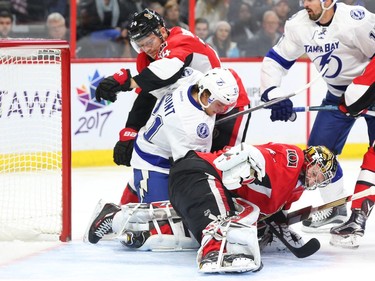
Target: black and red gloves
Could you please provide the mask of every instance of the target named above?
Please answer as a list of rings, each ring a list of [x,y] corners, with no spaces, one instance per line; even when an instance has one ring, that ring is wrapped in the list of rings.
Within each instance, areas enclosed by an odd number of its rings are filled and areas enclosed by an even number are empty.
[[[95,92],[96,101],[101,102],[102,99],[112,101],[110,102],[115,102],[117,98],[117,93],[121,91],[129,91],[131,90],[130,86],[132,77],[129,69],[122,69],[113,75],[103,79],[98,85]]]

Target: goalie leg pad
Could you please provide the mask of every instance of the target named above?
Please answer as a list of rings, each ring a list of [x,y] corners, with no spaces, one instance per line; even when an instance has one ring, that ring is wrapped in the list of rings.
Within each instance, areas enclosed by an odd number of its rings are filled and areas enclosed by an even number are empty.
[[[259,247],[257,237],[257,229],[256,222],[259,215],[259,207],[244,200],[237,204],[235,209],[239,208],[241,212],[235,216],[223,218],[220,217],[208,225],[203,232],[203,237],[200,249],[198,250],[197,261],[199,267],[199,271],[203,273],[232,272],[237,272],[258,271],[262,266]],[[206,251],[206,247],[212,247],[212,240],[220,245],[219,250],[210,251]]]
[[[121,243],[127,247],[144,251],[151,250],[156,251],[160,250],[164,251],[168,250],[173,251],[177,251],[195,249],[199,247],[198,243],[185,228],[181,219],[174,210],[169,201],[161,201],[150,203],[130,203],[123,206],[121,212],[113,219],[113,231],[117,234],[117,238]]]

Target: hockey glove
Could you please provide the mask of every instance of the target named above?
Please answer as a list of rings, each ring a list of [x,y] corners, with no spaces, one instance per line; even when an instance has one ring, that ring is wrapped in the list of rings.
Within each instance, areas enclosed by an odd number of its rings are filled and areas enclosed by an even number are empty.
[[[120,131],[119,135],[120,139],[116,144],[114,148],[113,158],[115,163],[118,165],[124,165],[130,167],[130,163],[132,155],[134,144],[134,142],[138,132],[135,130],[131,128],[125,128]]]
[[[239,180],[240,183],[245,184],[244,180],[248,183],[257,177],[260,182],[266,173],[265,170],[265,160],[261,152],[255,147],[246,143],[242,143],[231,148],[221,155],[214,160],[214,163],[217,168],[218,169],[223,171],[223,179],[224,177],[224,172],[228,177],[228,182],[232,182],[231,177],[234,181]]]
[[[102,99],[112,101],[110,102],[115,102],[117,98],[117,93],[121,91],[129,91],[131,90],[130,86],[132,77],[129,69],[122,69],[113,75],[103,79],[99,84],[96,89],[95,95],[98,102],[101,102]]]
[[[273,122],[276,121],[288,121],[291,116],[296,116],[293,110],[293,104],[291,100],[289,99],[285,99],[275,104],[265,107],[271,109],[271,114],[270,118]],[[261,99],[264,102],[268,102],[273,99],[281,97],[286,95],[280,91],[282,90],[278,87],[272,87],[268,89],[262,94]]]
[[[339,111],[340,111],[347,116],[351,116],[355,118],[360,116],[363,112],[364,115],[367,111],[368,110],[361,110],[360,112],[356,112],[350,111],[350,110],[346,104],[344,96],[341,97],[340,103],[338,107]]]

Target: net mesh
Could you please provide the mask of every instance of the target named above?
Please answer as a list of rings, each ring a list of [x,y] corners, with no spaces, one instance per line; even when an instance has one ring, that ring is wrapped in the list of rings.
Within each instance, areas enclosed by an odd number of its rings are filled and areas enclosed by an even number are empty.
[[[58,239],[62,226],[62,116],[61,112],[62,100],[61,87],[62,83],[61,66],[61,50],[55,49],[15,48],[0,48],[0,162],[0,240],[18,239],[23,240],[43,240]]]

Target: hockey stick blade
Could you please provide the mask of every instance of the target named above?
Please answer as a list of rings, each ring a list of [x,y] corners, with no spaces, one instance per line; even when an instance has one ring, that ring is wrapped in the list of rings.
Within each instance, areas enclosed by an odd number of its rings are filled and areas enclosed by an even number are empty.
[[[217,125],[237,117],[243,115],[268,107],[279,102],[290,98],[306,90],[307,89],[321,77],[325,74],[328,69],[328,65],[326,64],[318,74],[316,77],[315,77],[308,83],[300,89],[296,91],[285,96],[273,99],[267,102],[248,109],[228,116],[218,120],[214,123]]]
[[[295,247],[288,242],[285,238],[282,233],[277,230],[274,226],[274,223],[270,222],[269,224],[266,220],[267,225],[268,225],[271,232],[275,235],[276,235],[279,240],[288,248],[290,252],[296,256],[298,258],[304,258],[310,256],[316,252],[320,249],[320,242],[315,238],[310,239],[309,241],[300,247]]]
[[[354,200],[372,195],[375,195],[375,186],[371,186],[371,187],[367,189],[362,191],[339,199],[322,205],[316,207],[310,206],[305,207],[292,212],[288,213],[287,218],[287,222],[285,222],[289,225],[297,223],[309,218],[313,213],[317,212],[333,207],[339,206],[343,204]]]

